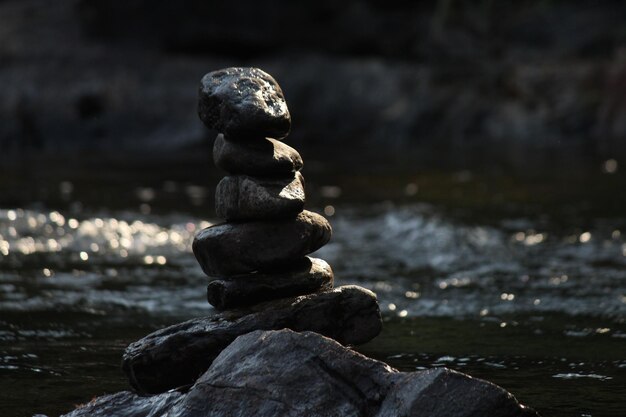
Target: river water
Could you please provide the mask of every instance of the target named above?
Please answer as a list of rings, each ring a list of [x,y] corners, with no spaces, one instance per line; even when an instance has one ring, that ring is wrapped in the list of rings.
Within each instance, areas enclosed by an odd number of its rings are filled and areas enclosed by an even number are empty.
[[[336,285],[356,283],[377,292],[385,323],[382,335],[358,350],[406,372],[444,365],[497,383],[546,416],[626,416],[626,216],[615,215],[578,217],[566,203],[553,210],[500,211],[497,216],[474,206],[454,211],[444,204],[423,202],[414,182],[400,188],[408,199],[367,201],[341,200],[339,186],[318,187],[314,210],[326,213],[334,228],[333,240],[315,255],[326,259],[335,271]],[[197,209],[207,192],[200,187],[167,182],[158,187],[132,187],[133,201],[105,208],[67,198],[65,204],[22,204],[0,208],[0,408],[3,416],[58,415],[96,396],[129,388],[118,364],[125,345],[162,326],[214,311],[205,301],[206,279],[190,251],[194,233],[216,220],[200,216]],[[186,199],[189,209],[156,211],[160,192]],[[66,181],[57,184],[60,196],[74,194],[76,185]]]

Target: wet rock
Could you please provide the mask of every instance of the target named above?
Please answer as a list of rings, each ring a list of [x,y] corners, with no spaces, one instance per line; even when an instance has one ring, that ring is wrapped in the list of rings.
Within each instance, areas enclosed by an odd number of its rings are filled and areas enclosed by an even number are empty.
[[[263,417],[304,416],[318,417],[335,416],[383,417],[400,416],[457,417],[493,416],[498,417],[540,417],[533,410],[522,405],[509,393],[494,384],[443,368],[439,368],[407,373],[398,371],[381,362],[368,358],[316,333],[310,332],[297,333],[287,329],[273,331],[255,331],[239,337],[221,352],[207,370],[186,393],[171,392],[143,397],[127,392],[101,397],[65,416],[77,417],[90,416],[154,416],[166,414],[170,417],[219,417],[252,416]]]
[[[285,137],[289,133],[291,124],[290,116],[282,90],[272,76],[257,68],[228,68],[208,73],[202,78],[200,86],[198,112],[201,119],[207,127],[218,131],[228,137],[241,139],[248,138],[270,137],[278,139]]]
[[[305,210],[293,219],[266,221],[256,221],[236,223],[224,223],[212,226],[202,230],[196,236],[193,242],[193,251],[205,274],[211,277],[220,277],[229,276],[257,271],[270,271],[279,267],[287,265],[318,249],[328,242],[332,233],[331,227],[327,220],[318,214]]]
[[[269,138],[246,142],[237,141],[225,139],[223,135],[219,134],[214,142],[213,153],[214,162],[220,168],[234,175],[241,174],[255,176],[289,176],[303,167],[303,161],[298,151],[282,142]]]
[[[498,386],[443,368],[411,373],[401,373],[380,362],[365,357],[315,333],[297,333],[287,330],[268,332],[257,331],[240,337],[217,358],[211,367],[196,383],[185,397],[170,410],[174,416],[365,416],[380,417],[395,416],[466,417],[484,416],[511,417],[537,417],[536,413],[520,405],[513,396]]]
[[[304,177],[297,171],[289,178],[261,178],[242,175],[225,176],[216,187],[216,213],[218,217],[233,220],[280,219],[294,217],[303,210],[305,202]]]
[[[76,410],[62,416],[65,417],[118,417],[116,416],[133,417],[162,416],[169,410],[176,401],[181,399],[185,394],[175,391],[164,393],[157,396],[141,396],[129,391],[123,391],[114,394],[98,397],[86,404],[78,406]]]
[[[218,309],[221,310],[256,304],[268,300],[306,294],[322,290],[330,290],[333,286],[333,272],[330,266],[323,259],[305,257],[300,264],[284,272],[268,273],[258,273],[235,276],[210,282],[207,288],[207,301]]]
[[[156,393],[193,383],[210,365],[216,356],[238,336],[257,330],[266,330],[288,328],[297,331],[314,331],[337,340],[341,343],[351,345],[365,343],[379,334],[382,324],[375,293],[357,286],[344,286],[329,291],[272,301],[256,305],[248,309],[232,310],[207,317],[194,319],[159,330],[128,346],[123,356],[123,369],[133,387],[142,392]]]
[[[393,388],[389,391],[375,416],[380,417],[413,416],[444,417],[496,416],[501,417],[540,417],[535,411],[520,404],[514,396],[495,384],[468,376],[458,372],[444,368],[435,368],[420,372],[400,373],[395,375]]]

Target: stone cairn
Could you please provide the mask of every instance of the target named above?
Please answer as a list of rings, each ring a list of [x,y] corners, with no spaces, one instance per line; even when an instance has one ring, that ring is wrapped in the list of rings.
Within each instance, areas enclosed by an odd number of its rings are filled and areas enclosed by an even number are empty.
[[[125,391],[97,398],[65,417],[168,415],[172,417],[241,416],[327,416],[332,415],[466,417],[474,416],[539,417],[535,412],[520,405],[513,396],[497,386],[442,368],[407,373],[395,371],[386,364],[362,356],[319,334],[345,345],[364,343],[376,336],[381,328],[381,316],[374,293],[356,286],[333,287],[333,273],[327,262],[306,256],[328,242],[332,228],[322,216],[304,210],[304,181],[299,171],[303,164],[298,152],[279,141],[290,132],[290,117],[282,92],[272,77],[255,68],[231,68],[206,74],[201,83],[199,114],[207,126],[220,132],[214,146],[215,163],[230,174],[217,185],[216,212],[227,221],[202,230],[194,239],[193,250],[205,273],[212,278],[208,286],[208,299],[220,312],[161,329],[132,344],[125,350],[122,366],[138,394]]]
[[[333,272],[325,261],[304,256],[327,244],[333,231],[326,219],[315,213],[303,210],[305,201],[304,179],[300,172],[303,162],[299,152],[280,141],[289,134],[291,126],[290,114],[280,87],[270,75],[256,68],[232,68],[209,73],[202,79],[199,104],[199,116],[206,126],[220,133],[214,142],[214,163],[229,174],[217,184],[215,200],[216,214],[227,222],[202,230],[194,239],[193,251],[203,270],[210,277],[219,277],[208,285],[207,294],[208,302],[220,310],[254,304],[262,301],[309,293],[333,288]]]
[[[229,174],[216,187],[216,213],[226,221],[199,231],[193,242],[193,251],[205,274],[211,278],[207,288],[207,300],[221,312],[162,329],[130,345],[124,354],[123,367],[133,387],[142,393],[157,393],[192,384],[210,365],[220,352],[239,336],[257,330],[276,330],[286,328],[296,331],[313,331],[332,338],[345,345],[361,344],[370,340],[381,331],[381,319],[378,304],[372,292],[357,286],[333,287],[333,271],[324,260],[306,256],[328,243],[333,231],[327,220],[318,214],[304,210],[305,196],[302,158],[296,150],[280,141],[290,133],[291,119],[281,88],[270,75],[257,68],[228,68],[206,74],[201,80],[198,115],[207,127],[219,132],[214,144],[213,158],[217,166]]]

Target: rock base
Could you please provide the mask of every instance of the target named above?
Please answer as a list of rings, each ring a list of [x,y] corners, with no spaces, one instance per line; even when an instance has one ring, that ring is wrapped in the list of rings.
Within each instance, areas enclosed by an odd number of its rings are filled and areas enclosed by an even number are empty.
[[[224,417],[247,416],[267,417],[296,416],[351,416],[374,417],[418,416],[439,417],[471,417],[482,416],[505,417],[540,417],[536,412],[522,405],[509,393],[496,385],[444,368],[409,373],[399,372],[383,363],[363,356],[332,340],[312,332],[299,333],[284,329],[277,331],[255,331],[239,337],[218,356],[209,368],[187,392],[169,392],[153,396],[142,397],[130,392],[123,392],[99,398],[64,416],[69,417],[115,416],[138,417],[163,415],[167,413],[168,417]]]
[[[201,374],[207,370],[217,355],[239,336],[257,330],[277,330],[287,328],[297,331],[314,331],[348,345],[355,345],[364,343],[379,335],[382,325],[379,307],[374,293],[358,286],[343,286],[335,289],[301,296],[271,301],[253,306],[248,309],[232,310],[206,317],[194,319],[159,330],[128,346],[123,356],[122,366],[132,386],[139,392],[157,393],[192,384]]]

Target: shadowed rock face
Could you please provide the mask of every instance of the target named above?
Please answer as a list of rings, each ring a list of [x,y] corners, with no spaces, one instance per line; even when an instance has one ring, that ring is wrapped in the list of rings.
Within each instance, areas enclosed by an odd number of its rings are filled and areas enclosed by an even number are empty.
[[[206,126],[224,134],[227,139],[231,137],[241,139],[249,138],[254,139],[269,137],[280,139],[288,135],[291,125],[290,115],[281,89],[272,76],[257,68],[228,68],[206,74],[201,81],[198,111],[200,118]]]
[[[375,294],[358,286],[345,286],[328,291],[292,298],[280,299],[257,305],[245,310],[231,310],[208,317],[195,319],[159,330],[132,344],[125,351],[122,364],[132,386],[141,392],[156,393],[192,383],[207,369],[215,357],[238,336],[260,329],[265,330],[288,328],[297,331],[315,331],[348,345],[365,343],[379,334],[382,324],[380,313]]]
[[[304,256],[318,249],[328,242],[332,234],[332,229],[327,220],[318,214],[305,210],[293,219],[266,221],[255,221],[219,224],[207,228],[198,233],[193,242],[193,251],[205,274],[211,277],[230,276],[257,271],[268,272],[300,260]]]
[[[141,398],[129,391],[99,398],[64,417],[111,416],[139,417],[167,415],[171,417],[224,417],[247,416],[269,417],[296,416],[319,417],[338,416],[381,417],[411,416],[428,417],[540,417],[536,412],[520,404],[512,395],[496,385],[444,368],[439,368],[409,373],[399,372],[383,363],[366,357],[346,348],[332,340],[312,332],[298,333],[285,329],[276,331],[255,331],[239,337],[218,355],[212,364],[186,393],[170,392]]]
[[[305,257],[302,262],[285,271],[265,274],[261,273],[239,275],[217,280],[211,281],[207,287],[207,301],[218,309],[221,310],[256,304],[268,300],[305,294],[323,290],[330,290],[333,286],[333,272],[329,264],[321,259]]]
[[[214,142],[213,153],[214,162],[220,168],[233,175],[242,174],[256,176],[273,176],[288,177],[303,167],[303,161],[298,151],[282,142],[269,138],[243,142],[225,139],[223,134],[219,134]]]

